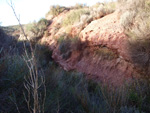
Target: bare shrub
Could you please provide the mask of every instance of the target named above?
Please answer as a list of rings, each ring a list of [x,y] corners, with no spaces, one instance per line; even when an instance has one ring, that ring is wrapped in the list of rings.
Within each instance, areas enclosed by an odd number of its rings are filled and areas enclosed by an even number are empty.
[[[31,51],[31,56],[28,52],[24,41],[23,45],[24,43],[24,47],[25,55],[23,57],[29,70],[29,73],[31,74],[27,74],[24,78],[25,78],[24,86],[26,90],[27,93],[24,93],[24,97],[28,107],[29,112],[32,113],[32,112],[35,113],[42,113],[40,112],[44,113],[44,108],[46,95],[45,78],[43,75],[44,74],[42,70],[39,71],[37,65],[37,63],[35,55],[35,50],[33,48],[32,44],[29,40],[26,34],[25,33],[25,32],[22,25],[21,26],[20,20],[16,14],[13,2],[10,0],[10,4],[9,2],[8,4],[12,9],[15,16],[20,26],[24,36],[28,42],[29,42]],[[44,92],[40,92],[40,90],[38,90],[42,87],[44,88]],[[38,22],[41,23],[42,23],[42,21]],[[32,102],[34,103],[31,103]]]

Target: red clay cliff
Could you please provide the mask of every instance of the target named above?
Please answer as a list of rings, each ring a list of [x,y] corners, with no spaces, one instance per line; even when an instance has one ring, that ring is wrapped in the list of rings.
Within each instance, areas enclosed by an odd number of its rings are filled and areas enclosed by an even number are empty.
[[[55,61],[62,66],[65,70],[69,71],[70,70],[77,70],[77,71],[85,73],[87,76],[87,78],[93,79],[97,81],[100,81],[116,85],[117,84],[121,84],[125,81],[131,80],[134,75],[137,75],[137,71],[136,71],[129,54],[128,50],[128,43],[129,37],[126,36],[119,22],[119,21],[117,12],[112,13],[99,19],[93,21],[88,25],[79,33],[79,38],[80,42],[76,45],[70,45],[69,56],[67,59],[64,59],[62,54],[59,49],[59,45],[53,37],[59,38],[58,35],[64,31],[61,29],[55,34],[54,35],[54,30],[52,30],[57,23],[58,25],[58,19],[54,18],[52,23],[49,27],[49,31],[50,35],[47,39],[46,43],[47,42],[53,51],[53,55],[52,56]],[[57,18],[61,19],[64,15],[59,15]],[[72,31],[74,36],[75,31]],[[77,45],[76,49],[73,48]],[[44,37],[43,40],[45,39]]]

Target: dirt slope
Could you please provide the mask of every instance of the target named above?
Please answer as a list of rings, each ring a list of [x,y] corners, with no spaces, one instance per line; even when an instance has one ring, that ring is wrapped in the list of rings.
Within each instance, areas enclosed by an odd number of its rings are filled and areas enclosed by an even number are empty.
[[[57,42],[53,37],[59,35],[57,34],[62,33],[62,29],[61,29],[54,35],[51,34],[54,33],[54,27],[57,23],[58,25],[58,20],[54,18],[53,22],[49,28],[50,35],[46,42],[47,42],[53,51],[53,56],[54,60],[60,64],[65,70],[76,70],[81,72],[86,73],[88,78],[91,78],[97,81],[100,81],[115,85],[121,84],[125,81],[131,80],[134,75],[137,75],[137,73],[130,57],[128,45],[129,36],[128,38],[123,31],[122,27],[120,26],[117,12],[115,12],[97,20],[93,21],[88,25],[81,31],[79,37],[80,41],[76,46],[75,44],[69,45],[69,49],[67,53],[63,54],[61,53],[59,48],[60,46]],[[67,58],[63,58],[65,54],[69,55]],[[60,15],[59,19],[63,18],[64,15]],[[45,38],[43,38],[43,41],[45,41]],[[76,49],[73,48],[76,47]]]

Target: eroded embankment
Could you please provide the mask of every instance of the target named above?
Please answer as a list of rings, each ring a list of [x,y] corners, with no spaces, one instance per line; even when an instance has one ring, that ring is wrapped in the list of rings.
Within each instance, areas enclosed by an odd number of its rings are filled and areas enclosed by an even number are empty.
[[[45,41],[50,47],[53,51],[53,55],[52,56],[54,60],[58,63],[66,70],[76,70],[87,74],[89,79],[90,78],[91,78],[97,81],[101,81],[112,84],[117,85],[117,84],[121,84],[125,81],[131,80],[133,76],[138,74],[132,61],[130,53],[130,49],[128,45],[129,37],[127,37],[123,31],[122,27],[120,26],[117,12],[110,14],[100,19],[93,21],[88,25],[81,31],[78,39],[73,38],[71,34],[71,33],[60,41],[58,35],[62,33],[62,29],[59,29],[57,33],[54,33],[54,26],[57,24],[58,20],[62,19],[62,16],[60,15],[61,19],[60,17],[56,22],[56,19],[53,20],[53,22],[49,28],[49,33],[52,33],[51,34],[47,40]],[[56,37],[54,40],[54,36]]]

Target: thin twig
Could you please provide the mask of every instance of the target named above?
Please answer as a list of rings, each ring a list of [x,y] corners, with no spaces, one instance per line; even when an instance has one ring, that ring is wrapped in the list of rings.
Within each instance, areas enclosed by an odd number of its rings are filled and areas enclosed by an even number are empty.
[[[16,18],[18,22],[20,27],[21,27],[21,31],[22,31],[24,36],[29,43],[31,52],[31,58],[30,58],[28,53],[27,50],[26,45],[24,40],[23,43],[25,52],[25,56],[23,56],[23,58],[29,70],[29,76],[25,77],[24,76],[25,80],[24,86],[27,91],[28,97],[28,99],[25,94],[26,93],[22,93],[24,94],[24,97],[28,107],[30,113],[32,113],[33,110],[33,113],[39,113],[41,112],[41,108],[42,108],[42,112],[44,113],[44,106],[46,95],[45,79],[44,76],[41,76],[41,80],[40,82],[42,83],[39,83],[39,78],[38,74],[39,75],[38,71],[37,64],[34,52],[32,45],[32,44],[29,40],[23,28],[23,27],[20,22],[20,18],[18,18],[16,12],[15,13],[15,8],[13,3],[12,0],[10,0],[10,4],[9,2],[7,2],[10,7],[11,7]],[[42,104],[42,106],[39,102],[40,99],[42,100],[42,95],[41,97],[39,94],[38,89],[43,85],[44,87],[44,95]],[[31,96],[33,99],[33,108],[30,107]],[[39,96],[40,96],[40,98],[39,100]]]

